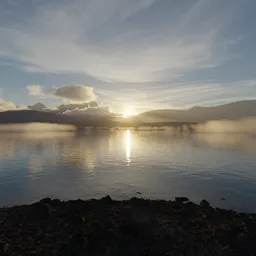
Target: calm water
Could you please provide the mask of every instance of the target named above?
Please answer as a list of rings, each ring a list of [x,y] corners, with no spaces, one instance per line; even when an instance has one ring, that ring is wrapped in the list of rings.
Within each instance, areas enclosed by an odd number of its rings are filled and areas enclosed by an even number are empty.
[[[134,196],[158,199],[171,199],[176,196],[187,196],[196,202],[204,198],[210,201],[214,206],[225,207],[247,211],[256,211],[256,138],[248,135],[209,134],[173,134],[167,131],[138,131],[123,130],[119,131],[93,131],[80,134],[73,132],[56,131],[20,132],[10,133],[0,132],[0,205],[8,205],[30,203],[45,197],[55,197],[63,199],[92,198],[98,198],[108,194],[117,199],[127,199]],[[142,196],[135,193],[141,192]],[[220,199],[224,197],[225,201]]]

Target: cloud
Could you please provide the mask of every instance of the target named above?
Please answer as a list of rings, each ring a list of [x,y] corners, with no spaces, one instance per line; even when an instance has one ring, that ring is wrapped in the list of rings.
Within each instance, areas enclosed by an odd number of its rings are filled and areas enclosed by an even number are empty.
[[[13,102],[4,100],[5,99],[0,98],[0,112],[12,110],[19,110],[24,109],[27,107],[20,106],[16,106]]]
[[[71,116],[77,115],[75,116],[79,115],[84,116],[84,115],[98,118],[102,117],[109,118],[114,117],[114,113],[110,112],[108,107],[99,106],[99,107],[86,108],[82,109],[76,108],[72,110],[68,110],[63,113],[65,115],[73,115]]]
[[[26,87],[29,93],[29,95],[43,95],[45,94],[44,90],[44,86],[36,85],[30,85]]]
[[[121,86],[116,90],[114,86],[105,86],[109,89],[98,89],[97,93],[102,100],[103,98],[105,102],[111,102],[111,107],[120,110],[120,106],[125,106],[134,108],[137,112],[141,112],[154,109],[187,109],[196,106],[214,106],[227,103],[234,101],[254,99],[253,97],[256,93],[256,80],[242,80],[234,82],[220,82],[208,80],[204,81],[194,81],[174,83],[170,84],[167,82],[159,83],[154,85],[150,84],[142,85],[138,86],[137,84],[125,84]]]
[[[2,111],[13,110],[17,108],[15,104],[9,101],[5,101],[4,99],[0,99],[0,111]]]
[[[63,86],[56,89],[53,93],[54,96],[68,100],[78,102],[90,102],[95,100],[96,98],[92,87],[90,87],[82,85],[72,86]]]
[[[0,55],[17,60],[22,63],[22,68],[28,72],[73,73],[83,73],[104,81],[142,82],[146,81],[171,80],[196,69],[210,68],[218,65],[229,58],[226,54],[227,39],[220,35],[225,24],[226,16],[222,15],[221,11],[215,12],[212,6],[214,1],[187,1],[191,4],[179,4],[179,1],[135,0],[108,0],[104,1],[96,0],[73,0],[61,5],[55,4],[43,4],[38,7],[36,13],[28,17],[26,21],[16,26],[0,28],[0,32],[3,39],[0,43]],[[156,14],[161,12],[161,16]]]
[[[98,107],[98,103],[94,101],[93,102],[78,104],[63,104],[57,107],[57,110],[61,113],[63,113],[67,111],[72,111],[76,109],[80,110],[81,108],[82,110],[92,107]]]
[[[108,105],[98,104],[97,102],[93,101],[91,102],[79,104],[63,104],[57,107],[57,110],[56,108],[55,112],[66,115],[73,116],[89,116],[99,118],[97,117],[102,117],[109,118],[115,116],[115,114],[110,111]]]
[[[55,88],[47,88],[43,86],[39,85],[30,85],[26,87],[30,95],[38,95],[52,97],[59,98],[73,102],[88,102],[95,101],[96,97],[95,93],[93,88],[88,86],[82,85],[68,85],[62,86]]]

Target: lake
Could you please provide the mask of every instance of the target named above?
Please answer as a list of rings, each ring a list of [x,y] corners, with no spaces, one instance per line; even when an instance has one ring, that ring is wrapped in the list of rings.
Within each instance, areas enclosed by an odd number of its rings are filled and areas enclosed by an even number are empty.
[[[0,132],[0,206],[31,203],[45,197],[59,198],[63,200],[82,198],[82,199],[99,198],[108,195],[115,199],[128,199],[134,196],[153,199],[172,199],[176,196],[186,196],[196,203],[205,198],[214,206],[245,211],[256,211],[256,138],[252,135],[213,133],[173,133],[169,131],[104,130],[79,132],[60,130],[35,130],[11,131],[7,130]]]

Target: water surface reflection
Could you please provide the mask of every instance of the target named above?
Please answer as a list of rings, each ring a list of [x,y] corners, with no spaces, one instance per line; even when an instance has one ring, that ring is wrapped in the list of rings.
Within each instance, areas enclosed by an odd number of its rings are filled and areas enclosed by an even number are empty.
[[[215,205],[246,210],[256,210],[256,162],[255,158],[256,150],[256,138],[250,135],[214,134],[173,134],[168,131],[134,131],[130,130],[118,131],[105,130],[103,131],[88,131],[84,133],[68,132],[63,131],[8,133],[1,133],[0,140],[0,205],[6,205],[24,203],[29,203],[47,196],[65,199],[100,197],[107,194],[118,199],[126,199],[136,195],[137,190],[141,192],[144,197],[169,199],[175,196],[187,196],[196,201],[206,198]],[[220,201],[222,197],[226,197],[226,201]]]
[[[125,148],[126,158],[127,166],[129,166],[131,161],[131,142],[132,144],[131,139],[131,134],[130,130],[126,130],[125,135]]]

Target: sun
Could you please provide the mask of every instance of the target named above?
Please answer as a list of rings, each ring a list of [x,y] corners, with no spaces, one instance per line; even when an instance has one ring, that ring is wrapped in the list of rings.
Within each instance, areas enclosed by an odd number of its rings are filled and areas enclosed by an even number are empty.
[[[136,115],[136,112],[130,108],[128,108],[124,110],[123,115],[124,118],[128,118],[133,116]]]
[[[123,117],[126,118],[128,118],[132,116],[133,115],[131,111],[128,109],[127,108],[123,114]]]

